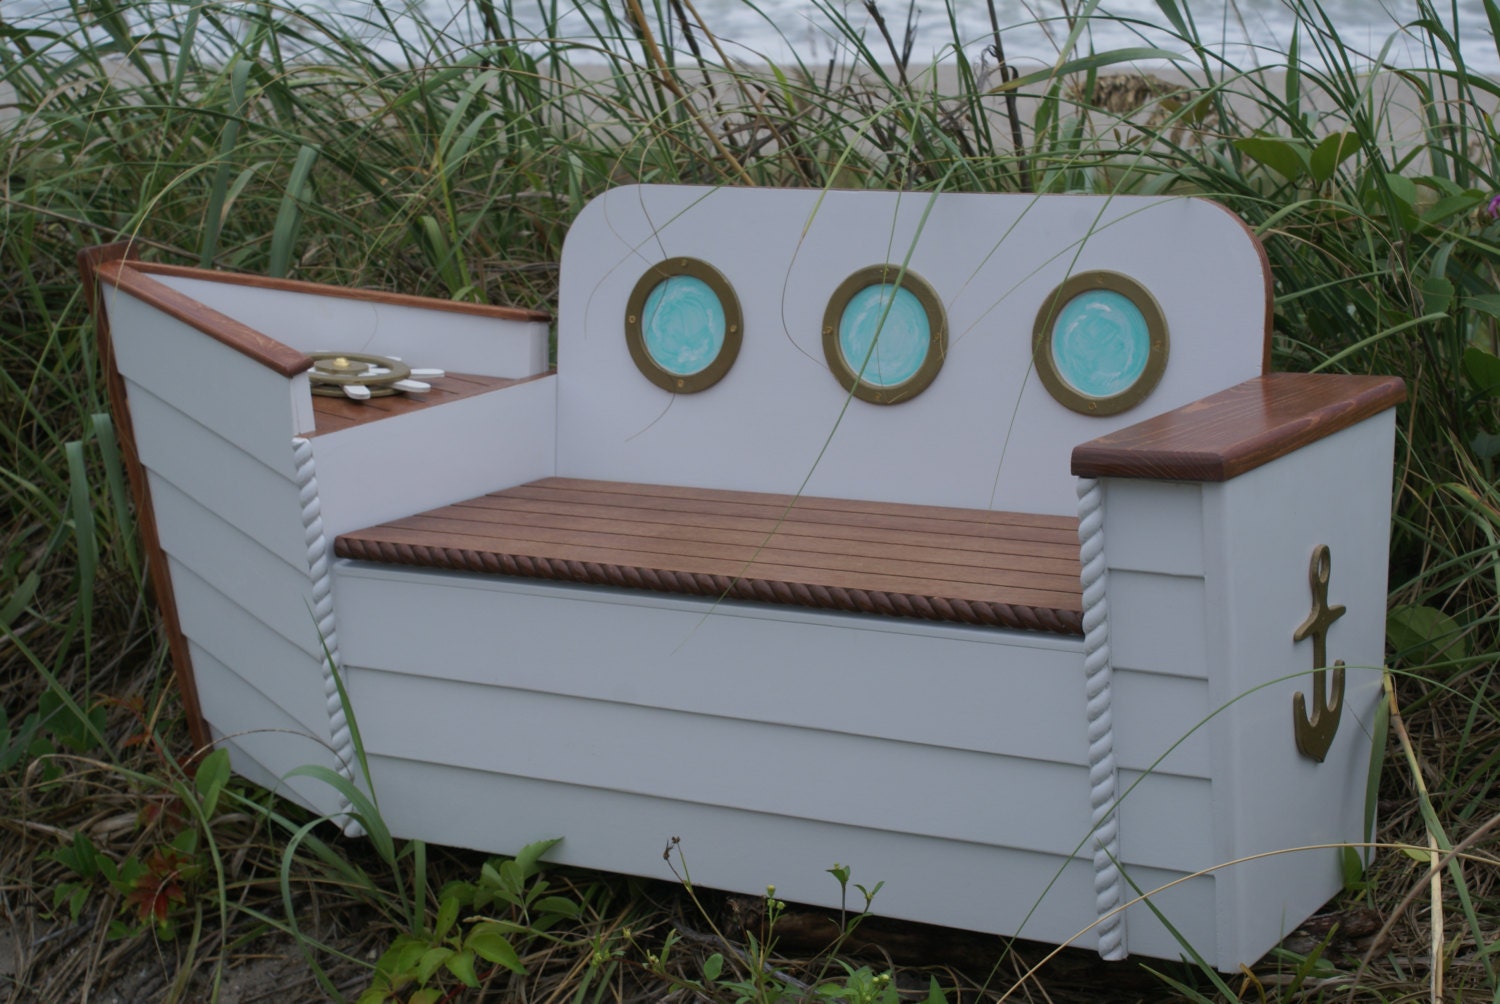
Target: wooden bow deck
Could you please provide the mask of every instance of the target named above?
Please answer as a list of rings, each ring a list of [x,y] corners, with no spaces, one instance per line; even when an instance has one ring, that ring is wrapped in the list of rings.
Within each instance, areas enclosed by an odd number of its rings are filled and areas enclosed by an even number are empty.
[[[547,478],[339,537],[335,552],[342,557],[459,570],[1011,628],[1082,634],[1076,519],[1069,517],[559,478]]]

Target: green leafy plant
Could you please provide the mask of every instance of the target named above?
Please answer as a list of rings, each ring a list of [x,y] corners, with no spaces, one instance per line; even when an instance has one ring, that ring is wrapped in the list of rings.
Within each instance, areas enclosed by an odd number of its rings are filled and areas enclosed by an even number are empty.
[[[531,843],[511,859],[495,859],[483,864],[478,882],[457,881],[446,884],[437,896],[437,912],[430,925],[398,936],[380,958],[371,987],[359,997],[359,1004],[383,1004],[388,1001],[405,1000],[412,1004],[429,1004],[446,998],[447,993],[438,977],[442,973],[473,989],[502,969],[524,976],[526,969],[516,946],[543,935],[560,922],[578,917],[579,905],[571,899],[551,893],[539,858],[559,842],[553,839]]]

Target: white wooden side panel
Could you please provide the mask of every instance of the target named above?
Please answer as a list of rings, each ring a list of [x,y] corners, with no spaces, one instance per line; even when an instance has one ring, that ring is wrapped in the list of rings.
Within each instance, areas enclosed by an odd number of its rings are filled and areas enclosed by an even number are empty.
[[[1143,771],[1148,770],[1202,778],[1210,777],[1209,734],[1211,727],[1208,683],[1204,680],[1117,669],[1113,674],[1112,686],[1116,760],[1121,769]]]
[[[297,486],[293,482],[139,386],[131,386],[129,396],[132,420],[141,461],[146,467],[300,571],[307,568],[307,553]]]
[[[1221,856],[1226,859],[1312,844],[1361,840],[1364,790],[1383,657],[1394,411],[1389,411],[1226,483],[1205,487],[1205,530],[1218,547],[1208,555],[1209,648],[1215,654],[1210,699],[1217,707],[1235,699],[1234,710],[1217,733],[1212,755],[1216,784],[1214,807]],[[1221,941],[1227,959],[1253,958],[1342,888],[1336,850],[1319,849],[1236,866],[1220,879],[1230,894]],[[1313,641],[1293,642],[1292,636],[1313,607],[1308,563],[1320,543],[1332,549],[1328,602],[1348,607],[1328,632],[1327,658],[1348,663],[1344,711],[1336,738],[1323,764],[1301,756],[1294,747],[1292,700],[1298,690],[1312,698]]]
[[[337,296],[329,296],[177,276],[157,275],[153,278],[283,343],[304,352],[330,350],[401,356],[409,365],[437,367],[462,372],[516,378],[545,372],[548,367],[548,323],[510,320]]]
[[[474,576],[376,569],[341,562],[337,589],[346,673],[368,747],[383,754],[460,764],[568,783],[1067,854],[1082,843],[1089,829],[1085,757],[1039,732],[1065,733],[1081,713],[1080,673],[966,628],[952,640],[933,630],[857,629],[854,617],[791,611],[761,617],[764,607],[725,604],[710,614],[709,605],[612,590],[527,586]],[[1147,835],[1126,858],[1162,868],[1211,865],[1206,783],[1161,772],[1142,781],[1124,807],[1125,822]],[[911,812],[890,816],[881,793],[901,790]],[[410,708],[428,707],[424,729],[410,729]],[[668,772],[645,766],[677,759],[685,749],[693,755]],[[1071,697],[1040,708],[1033,698],[1050,692]],[[431,658],[431,636],[446,639],[442,660]],[[1062,764],[1045,760],[1049,746],[1065,758]],[[1009,750],[1009,757],[960,747]]]
[[[345,673],[367,749],[382,755],[454,765],[582,786],[893,831],[1066,854],[1082,842],[1090,827],[1087,798],[1063,796],[1087,791],[1084,768],[773,725],[378,672],[350,666]],[[424,708],[422,728],[412,728],[412,708]]]
[[[191,499],[162,478],[150,472],[149,477],[161,545],[168,555],[200,576],[237,605],[297,646],[315,650],[318,643],[316,623],[312,613],[311,583],[305,571],[301,573]]]
[[[195,674],[199,683],[201,708],[213,734],[231,737],[238,752],[249,757],[254,765],[244,770],[231,753],[231,765],[243,774],[282,779],[296,767],[311,764],[334,765],[327,745],[265,698],[261,692],[199,647],[190,645]],[[321,813],[335,812],[339,804],[334,789],[313,779],[302,777],[285,780],[268,786]]]
[[[362,528],[555,474],[556,377],[548,377],[312,438],[325,533],[330,543],[337,534]]]
[[[572,227],[564,250],[559,330],[559,475],[787,492],[819,495],[1069,514],[1077,509],[1068,453],[1074,445],[1240,382],[1261,372],[1265,315],[1262,261],[1242,225],[1221,208],[1194,200],[804,191],[639,186],[615,189],[589,204]],[[1170,329],[1171,359],[1159,386],[1141,405],[1110,419],[1078,415],[1053,401],[1029,365],[1032,327],[1045,298],[1067,275],[1094,269],[1121,271],[1145,285],[1162,305]],[[824,308],[837,285],[859,268],[903,260],[935,288],[948,313],[951,336],[944,370],[922,395],[893,407],[850,400],[826,367],[821,341]],[[673,396],[642,378],[628,356],[624,331],[625,303],[634,285],[654,262],[681,255],[713,263],[736,290],[744,313],[744,340],[736,363],[721,382],[701,393]]]
[[[334,575],[342,652],[347,663],[534,691],[839,732],[1080,765],[1087,762],[1083,679],[1078,639],[744,603],[720,603],[660,594],[338,562]],[[433,638],[442,638],[443,656],[433,657]]]
[[[342,649],[347,659],[404,673],[782,724],[1073,764],[1086,764],[1081,657],[1076,639],[739,603],[719,603],[663,595],[493,579],[477,590],[468,576],[341,562],[335,568]],[[1191,729],[1208,715],[1206,682],[1122,671],[1115,675],[1116,757],[1123,768],[1208,777],[1205,731]],[[631,662],[608,644],[612,638],[632,638]],[[552,622],[589,625],[589,631],[536,629]],[[444,637],[444,659],[434,659],[429,638]],[[1165,761],[1160,759],[1179,738],[1185,740]],[[849,667],[857,666],[856,684],[849,685]]]
[[[1202,578],[1110,570],[1108,574],[1111,661],[1116,670],[1133,670],[1199,679],[1210,677],[1215,671],[1206,638],[1204,583]],[[1111,545],[1110,537],[1106,537],[1106,559]]]
[[[1087,861],[808,820],[553,783],[375,755],[371,767],[384,818],[395,834],[509,854],[538,839],[562,837],[548,860],[671,881],[675,879],[662,854],[674,835],[696,883],[755,896],[774,884],[780,899],[839,908],[838,887],[826,870],[837,862],[853,867],[852,881],[869,886],[885,881],[873,905],[877,914],[1060,943],[1068,941],[1094,921],[1092,874]],[[1196,879],[1163,894],[1158,902],[1175,924],[1204,932],[1197,944],[1212,947],[1212,879]],[[1132,946],[1137,952],[1175,958],[1178,947],[1141,906],[1130,915]],[[1138,867],[1131,871],[1148,891],[1179,877],[1180,873]],[[452,812],[453,804],[497,807],[495,812]],[[903,811],[899,797],[886,800],[892,813]]]
[[[1175,777],[1164,773],[1121,770],[1119,774],[1121,845],[1122,864],[1194,871],[1215,865],[1209,781],[1205,779]]]
[[[1201,485],[1139,480],[1106,479],[1104,504],[1106,559],[1109,570],[1152,572],[1166,575],[1202,577],[1204,571]]]
[[[289,439],[311,428],[310,393],[305,375],[285,378],[195,329],[116,289],[105,292],[118,368],[129,383],[139,385],[289,479],[294,474]]]
[[[327,738],[328,718],[322,678],[322,652],[304,651],[270,629],[177,561],[172,561],[171,570],[183,633],[196,645],[233,670],[306,731]]]

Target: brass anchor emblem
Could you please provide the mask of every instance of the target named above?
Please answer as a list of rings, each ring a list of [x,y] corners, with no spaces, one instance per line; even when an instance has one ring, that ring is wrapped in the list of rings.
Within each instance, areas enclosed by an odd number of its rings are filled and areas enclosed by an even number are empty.
[[[1345,688],[1344,661],[1334,662],[1332,693],[1326,693],[1327,629],[1347,611],[1344,605],[1328,605],[1327,596],[1331,567],[1330,551],[1327,545],[1320,545],[1314,550],[1309,569],[1309,578],[1313,599],[1312,609],[1308,617],[1294,633],[1294,643],[1311,636],[1314,642],[1313,665],[1313,710],[1309,717],[1303,692],[1296,692],[1293,703],[1296,748],[1304,755],[1319,762],[1323,761],[1339,725]]]

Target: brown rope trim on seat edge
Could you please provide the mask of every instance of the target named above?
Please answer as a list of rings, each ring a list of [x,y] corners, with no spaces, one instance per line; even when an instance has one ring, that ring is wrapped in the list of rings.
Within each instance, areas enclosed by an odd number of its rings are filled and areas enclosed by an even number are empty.
[[[943,598],[876,590],[866,590],[700,573],[689,573],[640,567],[355,539],[339,537],[334,550],[341,557],[367,561],[638,589],[697,596],[719,597],[815,608],[1082,636],[1082,612],[993,602]]]

